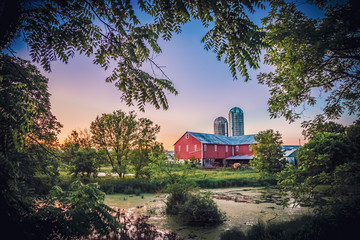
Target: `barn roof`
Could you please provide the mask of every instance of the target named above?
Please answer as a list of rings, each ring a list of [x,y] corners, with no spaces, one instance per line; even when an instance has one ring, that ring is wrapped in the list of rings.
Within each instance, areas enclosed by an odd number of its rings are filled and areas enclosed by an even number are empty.
[[[284,152],[284,156],[287,157],[294,157],[296,153],[297,149],[293,149],[291,150],[287,150]]]
[[[235,156],[231,156],[225,159],[226,160],[252,160],[254,156],[252,155],[237,155]]]
[[[301,145],[282,145],[282,148],[284,152],[284,156],[287,157],[294,157],[296,153],[300,146]]]
[[[301,147],[300,145],[282,145],[282,149],[286,151],[289,150],[297,149]]]
[[[257,143],[254,138],[255,134],[251,135],[233,136],[227,136],[211,134],[201,133],[191,132],[187,132],[190,134],[195,138],[202,143],[209,144],[215,144],[234,145],[253,144]]]

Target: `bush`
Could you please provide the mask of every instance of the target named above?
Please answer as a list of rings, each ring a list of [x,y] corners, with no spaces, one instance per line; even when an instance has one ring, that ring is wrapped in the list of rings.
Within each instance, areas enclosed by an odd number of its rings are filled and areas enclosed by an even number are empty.
[[[166,213],[169,214],[178,215],[180,219],[184,224],[189,225],[201,226],[208,225],[216,225],[222,223],[225,217],[223,213],[220,212],[209,191],[204,195],[196,194],[191,191],[194,190],[194,186],[192,182],[186,181],[182,181],[167,185],[167,189],[169,193],[166,204]]]
[[[172,214],[176,215],[179,214],[180,210],[181,210],[185,202],[188,198],[190,193],[190,190],[193,189],[193,185],[191,183],[187,182],[176,182],[178,183],[174,183],[167,186],[167,190],[169,193],[169,195],[166,202],[166,213],[168,214]]]
[[[185,202],[181,207],[179,216],[184,223],[188,225],[202,226],[207,225],[215,225],[219,224],[223,222],[225,217],[223,213],[221,213],[212,197],[210,192],[208,192],[204,195],[198,194],[189,194]]]

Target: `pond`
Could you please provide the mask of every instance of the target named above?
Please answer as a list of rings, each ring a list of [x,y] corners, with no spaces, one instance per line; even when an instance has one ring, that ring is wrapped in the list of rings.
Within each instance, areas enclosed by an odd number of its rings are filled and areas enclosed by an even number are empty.
[[[286,221],[293,219],[304,214],[311,214],[311,210],[305,207],[292,207],[284,208],[278,203],[279,197],[272,191],[267,191],[263,188],[225,188],[221,189],[209,189],[205,191],[212,191],[214,199],[220,210],[226,214],[226,221],[221,225],[214,227],[191,227],[182,225],[176,217],[165,215],[165,208],[166,194],[141,194],[140,196],[120,194],[106,195],[105,203],[111,207],[118,209],[124,209],[127,213],[136,215],[143,214],[150,216],[149,223],[155,225],[159,230],[176,232],[177,234],[186,239],[219,239],[221,232],[235,226],[244,230],[260,221],[267,223],[271,222]]]

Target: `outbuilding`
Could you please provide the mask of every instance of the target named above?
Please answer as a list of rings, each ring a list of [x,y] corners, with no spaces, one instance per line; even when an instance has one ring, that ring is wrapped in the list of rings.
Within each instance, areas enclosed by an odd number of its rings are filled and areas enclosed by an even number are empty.
[[[282,145],[282,148],[284,152],[284,155],[289,164],[297,165],[296,158],[297,152],[300,147],[300,145]]]

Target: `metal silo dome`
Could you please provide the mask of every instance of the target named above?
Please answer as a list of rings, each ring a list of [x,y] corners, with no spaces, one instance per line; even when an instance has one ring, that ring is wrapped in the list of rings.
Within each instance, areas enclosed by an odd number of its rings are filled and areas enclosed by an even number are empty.
[[[243,111],[238,107],[233,107],[229,112],[229,120],[230,132],[231,136],[239,136],[244,135],[244,122]]]
[[[214,120],[214,134],[219,135],[229,136],[228,135],[228,122],[226,118],[222,117],[219,117]]]

